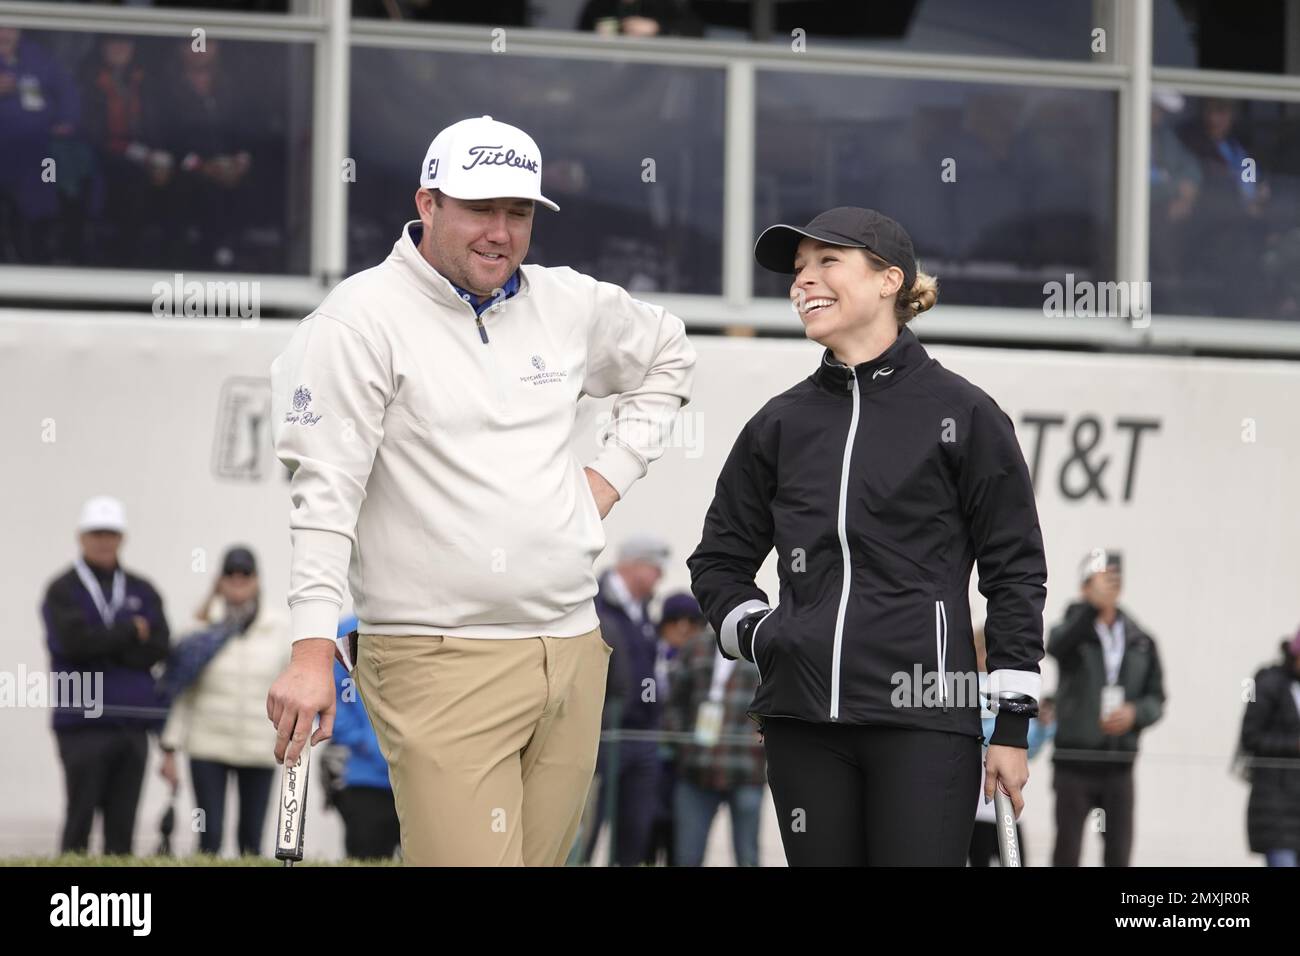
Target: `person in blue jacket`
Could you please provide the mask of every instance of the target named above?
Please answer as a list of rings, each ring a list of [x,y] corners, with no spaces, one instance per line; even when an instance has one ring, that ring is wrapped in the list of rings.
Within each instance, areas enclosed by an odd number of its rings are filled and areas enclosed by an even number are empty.
[[[325,758],[333,772],[326,771],[333,782],[332,801],[343,817],[345,829],[345,850],[348,857],[364,859],[391,857],[400,846],[400,830],[386,761],[380,751],[376,736],[353,678],[337,657],[334,666],[334,680],[336,691],[336,715],[334,729]],[[357,628],[357,617],[348,617],[340,622],[337,635],[341,638]]]

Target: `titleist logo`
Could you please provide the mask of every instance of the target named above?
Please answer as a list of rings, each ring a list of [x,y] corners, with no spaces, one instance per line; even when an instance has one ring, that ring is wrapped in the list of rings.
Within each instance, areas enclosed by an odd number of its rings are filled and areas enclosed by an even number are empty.
[[[539,162],[521,154],[517,154],[514,149],[508,149],[502,152],[500,145],[493,146],[481,145],[468,148],[468,152],[471,158],[470,162],[462,167],[465,171],[481,166],[503,165],[523,169],[536,174],[539,170]]]

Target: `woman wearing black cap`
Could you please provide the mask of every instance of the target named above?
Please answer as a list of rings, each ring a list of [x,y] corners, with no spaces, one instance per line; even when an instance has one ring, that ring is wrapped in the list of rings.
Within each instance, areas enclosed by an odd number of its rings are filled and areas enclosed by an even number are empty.
[[[220,575],[196,616],[200,627],[175,644],[158,684],[160,694],[171,707],[160,741],[165,753],[160,773],[176,791],[179,781],[176,751],[188,754],[196,807],[205,811],[204,827],[199,831],[199,850],[218,855],[222,849],[225,797],[229,777],[236,777],[239,798],[238,847],[241,854],[258,854],[274,775],[275,728],[266,726],[265,696],[278,674],[287,665],[291,650],[288,616],[267,606],[261,596],[255,556],[246,547],[231,547],[224,555]]]
[[[930,358],[906,323],[936,302],[936,281],[918,270],[910,238],[899,224],[876,211],[842,206],[819,215],[804,228],[776,225],[763,232],[754,251],[760,266],[793,275],[790,296],[809,337],[826,348],[813,375],[770,400],[744,427],[721,472],[699,546],[689,560],[693,590],[715,628],[723,655],[755,662],[762,679],[750,710],[763,728],[769,776],[788,861],[793,865],[963,865],[974,823],[968,795],[980,785],[981,728],[978,677],[968,599],[971,568],[978,562],[981,591],[987,599],[989,693],[998,715],[985,762],[984,797],[1001,785],[1019,814],[1027,778],[1027,726],[1038,698],[1046,569],[1032,486],[1011,422],[990,396]],[[775,546],[781,597],[774,609],[754,577]]]

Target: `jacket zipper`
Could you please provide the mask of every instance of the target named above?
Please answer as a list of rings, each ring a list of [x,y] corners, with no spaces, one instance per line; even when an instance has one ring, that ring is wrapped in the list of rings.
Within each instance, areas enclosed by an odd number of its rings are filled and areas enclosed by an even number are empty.
[[[935,605],[935,628],[936,654],[941,695],[941,703],[945,712],[948,707],[948,700],[946,680],[946,656],[947,634],[946,608],[942,600],[936,600]]]
[[[841,546],[843,569],[843,582],[834,635],[831,686],[830,719],[837,720],[839,715],[840,678],[843,633],[850,590],[852,566],[846,531],[846,517],[847,495],[851,455],[859,419],[860,409],[859,391],[856,387],[856,373],[851,370],[848,386],[853,402],[851,422],[845,445],[842,467],[838,508],[837,530]]]

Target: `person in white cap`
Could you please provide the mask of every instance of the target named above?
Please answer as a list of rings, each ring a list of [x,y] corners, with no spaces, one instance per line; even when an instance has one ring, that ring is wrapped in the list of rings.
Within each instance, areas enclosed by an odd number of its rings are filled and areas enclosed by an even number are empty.
[[[347,586],[359,619],[355,655],[357,684],[390,768],[406,863],[561,865],[572,846],[595,764],[609,648],[599,633],[593,561],[606,544],[601,520],[663,451],[677,413],[690,394],[695,355],[679,318],[573,269],[525,265],[536,205],[559,209],[541,193],[542,156],[532,137],[514,127],[483,116],[458,122],[436,135],[421,165],[416,220],[406,223],[387,260],[342,282],[300,326],[272,367],[274,440],[278,456],[293,472],[290,492],[292,661],[268,694],[267,711],[279,734],[276,759],[297,760],[304,746],[329,738],[334,720],[333,639]],[[576,403],[583,396],[617,396],[596,457],[584,466],[571,450]]]
[[[618,549],[615,565],[599,577],[599,592],[595,600],[601,631],[614,649],[610,666],[602,726],[605,731],[658,731],[667,688],[658,688],[660,675],[656,675],[658,628],[649,608],[670,553],[668,543],[651,534],[636,534],[627,538]],[[600,781],[580,859],[589,861],[606,815],[611,789],[616,795],[616,811],[611,823],[611,859],[619,866],[636,866],[646,861],[659,798],[659,746],[651,740],[614,741],[602,745],[597,768]],[[645,693],[653,685],[655,693]]]
[[[52,718],[65,778],[66,814],[61,840],[61,852],[86,852],[96,810],[102,814],[104,852],[110,855],[130,854],[136,812],[145,772],[148,750],[147,731],[160,728],[165,711],[156,696],[150,668],[168,654],[170,634],[161,598],[149,581],[124,569],[118,559],[127,526],[122,502],[110,497],[95,497],[84,503],[77,529],[81,551],[73,566],[48,584],[41,608],[55,686],[69,690],[69,698],[51,701]]]

